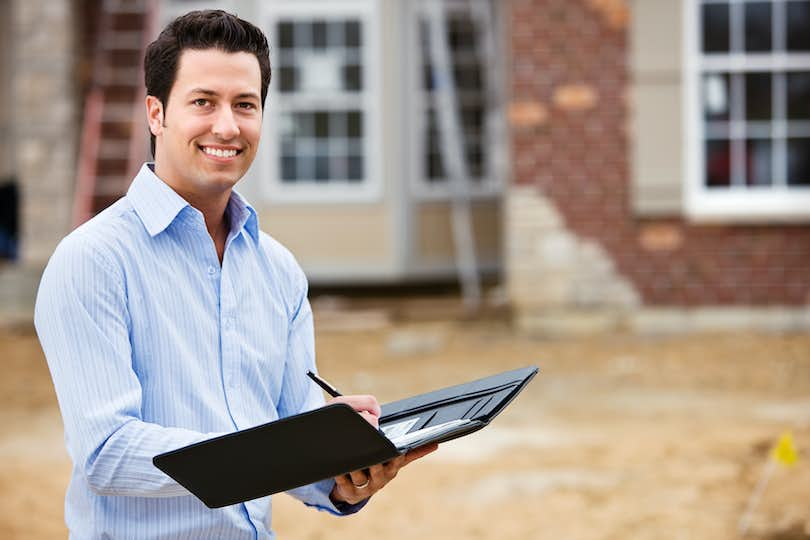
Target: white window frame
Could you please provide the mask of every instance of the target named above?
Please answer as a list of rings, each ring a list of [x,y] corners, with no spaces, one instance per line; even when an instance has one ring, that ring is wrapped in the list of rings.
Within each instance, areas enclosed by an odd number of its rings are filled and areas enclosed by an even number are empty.
[[[275,51],[276,25],[280,19],[297,18],[310,20],[319,18],[352,17],[361,21],[363,36],[362,52],[363,62],[363,87],[361,99],[363,114],[364,179],[356,182],[299,182],[281,182],[279,169],[280,139],[278,132],[279,121],[285,102],[295,102],[300,96],[286,96],[278,90],[278,73],[273,74],[264,113],[262,144],[259,149],[260,157],[261,196],[272,203],[370,203],[379,202],[383,195],[383,181],[381,173],[381,158],[383,147],[381,123],[382,103],[380,73],[380,29],[378,0],[280,0],[271,2],[261,1],[258,19],[271,42],[271,65],[275,67],[278,63]],[[307,96],[306,105],[328,109],[334,106],[333,96],[317,97]]]
[[[696,221],[738,221],[742,222],[783,221],[810,221],[810,186],[738,186],[710,189],[704,183],[705,152],[703,104],[701,94],[701,77],[705,70],[736,72],[755,70],[773,73],[793,69],[810,70],[810,54],[762,53],[732,53],[712,58],[704,56],[700,48],[701,43],[700,10],[703,0],[684,0],[684,86],[684,142],[686,169],[686,210],[689,217]],[[773,169],[787,159],[783,144],[774,146]],[[773,20],[774,35],[783,34],[779,11],[775,9]],[[787,131],[786,122],[779,122],[772,133],[777,137],[785,138]],[[731,136],[735,138],[745,136],[745,125],[731,125]],[[739,4],[756,0],[729,0],[729,4]],[[784,0],[773,0],[773,4],[784,3]],[[735,29],[731,26],[732,42]]]
[[[449,201],[454,195],[450,181],[440,182],[432,182],[425,176],[424,149],[427,139],[424,135],[427,121],[426,108],[427,93],[423,88],[423,80],[419,28],[419,18],[421,11],[421,0],[408,0],[407,4],[406,49],[403,54],[407,57],[407,68],[410,75],[406,78],[412,83],[408,93],[410,97],[406,105],[412,113],[408,131],[411,169],[410,182],[410,190],[417,201]],[[485,136],[482,151],[487,152],[486,163],[486,175],[481,178],[480,182],[470,182],[468,194],[471,200],[493,199],[500,196],[504,188],[504,179],[497,174],[495,163],[497,159],[496,150],[492,141],[495,131],[490,123],[485,121]],[[463,7],[466,2],[458,0],[444,0],[449,5],[457,4]],[[485,72],[481,70],[485,85],[487,84]],[[485,119],[488,113],[484,110]]]

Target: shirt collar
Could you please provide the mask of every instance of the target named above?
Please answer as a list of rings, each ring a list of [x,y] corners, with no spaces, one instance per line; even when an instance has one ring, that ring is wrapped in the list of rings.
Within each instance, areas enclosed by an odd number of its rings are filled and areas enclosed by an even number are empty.
[[[155,174],[153,163],[144,163],[127,192],[127,197],[149,233],[153,237],[161,233],[176,219],[183,209],[191,206],[185,200]],[[238,192],[233,190],[226,211],[229,217],[231,231],[237,231],[244,228],[255,242],[259,241],[257,213]]]
[[[189,206],[187,202],[159,178],[153,171],[154,165],[150,163],[144,163],[128,190],[127,196],[150,235],[154,237],[168,227],[185,207]]]
[[[258,217],[253,207],[237,191],[233,190],[226,210],[229,217],[231,231],[237,231],[244,228],[247,232],[257,245],[259,240]]]

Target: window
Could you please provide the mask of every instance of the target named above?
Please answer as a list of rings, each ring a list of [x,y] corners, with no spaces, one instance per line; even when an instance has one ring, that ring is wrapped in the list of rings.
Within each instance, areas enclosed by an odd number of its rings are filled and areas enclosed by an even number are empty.
[[[810,0],[692,0],[690,17],[694,22],[692,39],[688,40],[687,68],[690,122],[690,154],[693,161],[690,167],[689,210],[696,217],[810,217],[810,30]]]
[[[268,30],[274,74],[265,123],[267,169],[270,177],[271,199],[285,201],[336,201],[373,199],[379,196],[380,186],[372,144],[380,144],[375,135],[377,129],[375,69],[370,53],[374,50],[373,1],[315,2],[273,2],[267,9]]]
[[[489,121],[494,91],[484,65],[486,54],[485,32],[492,32],[495,26],[492,20],[486,25],[481,16],[488,16],[482,10],[491,10],[487,2],[480,2],[475,12],[466,1],[445,0],[446,12],[445,29],[456,90],[457,110],[461,131],[462,144],[472,195],[484,195],[498,193],[499,187],[493,164],[493,130],[497,128]],[[424,197],[447,197],[450,193],[441,147],[441,134],[432,96],[436,82],[431,63],[428,16],[423,8],[414,7],[415,34],[411,50],[418,51],[414,81],[414,109],[417,113],[413,135],[414,160],[417,180],[416,192]],[[494,62],[488,69],[496,69]]]

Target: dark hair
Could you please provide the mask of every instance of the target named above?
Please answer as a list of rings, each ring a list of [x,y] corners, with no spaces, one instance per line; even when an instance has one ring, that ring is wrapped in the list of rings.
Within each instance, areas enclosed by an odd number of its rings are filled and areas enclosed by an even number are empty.
[[[144,59],[144,65],[146,93],[159,99],[165,108],[167,104],[170,91],[175,81],[179,59],[183,50],[188,49],[200,50],[214,48],[230,53],[245,52],[254,54],[258,61],[261,73],[261,100],[264,105],[271,76],[268,42],[263,32],[254,25],[222,10],[204,10],[190,12],[173,20],[147,48]],[[155,136],[150,133],[152,156],[155,152]]]

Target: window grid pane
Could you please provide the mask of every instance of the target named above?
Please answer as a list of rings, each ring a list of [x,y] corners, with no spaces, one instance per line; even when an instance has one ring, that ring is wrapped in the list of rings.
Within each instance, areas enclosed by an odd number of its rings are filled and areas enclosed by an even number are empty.
[[[365,88],[363,77],[363,26],[360,20],[343,16],[329,18],[320,16],[308,18],[285,19],[277,21],[275,33],[277,37],[278,88],[281,94],[295,99],[284,100],[279,119],[280,130],[278,162],[281,181],[287,183],[359,183],[364,181],[366,174],[364,130],[365,112],[359,105],[322,107],[324,100],[334,96],[337,101],[346,100],[348,96],[361,96]]]
[[[792,138],[787,141],[788,182],[788,186],[810,186],[810,138]]]
[[[731,157],[730,144],[728,140],[708,140],[705,145],[706,167],[706,186],[710,188],[721,187],[727,187],[731,185]]]
[[[787,15],[787,51],[806,52],[810,51],[810,24],[810,3],[805,0],[791,0],[786,3]]]
[[[810,120],[810,71],[794,72],[787,74],[787,120]]]
[[[767,186],[772,184],[772,142],[770,138],[763,139],[748,139],[745,146],[746,186]]]
[[[770,2],[751,2],[743,4],[744,10],[745,24],[744,33],[745,51],[750,52],[764,52],[772,50],[772,6]]]
[[[730,49],[730,20],[729,5],[724,3],[722,4],[703,4],[702,9],[702,50],[706,53],[715,53],[728,52]]]
[[[796,69],[796,59],[790,53],[807,53],[810,49],[810,0],[743,0],[737,1],[703,0],[698,2],[701,33],[700,49],[707,58],[711,57],[711,70],[705,68],[699,79],[705,142],[704,149],[704,186],[713,188],[733,187],[805,186],[810,173],[802,152],[810,152],[810,61],[804,69]],[[731,53],[756,55],[756,68],[732,60]],[[775,66],[784,65],[785,54],[791,63],[787,71],[778,71]],[[768,71],[767,64],[775,67]]]
[[[760,72],[754,73],[748,73],[744,74],[745,80],[746,108],[746,121],[759,120],[770,120],[772,117],[772,100],[771,96],[772,82],[772,77],[770,73],[764,73]]]
[[[304,181],[326,182],[331,181],[358,181],[364,179],[363,168],[362,111],[356,110],[344,111],[317,110],[304,112],[285,113],[282,118],[282,124],[293,126],[281,142],[281,164],[282,182]]]

